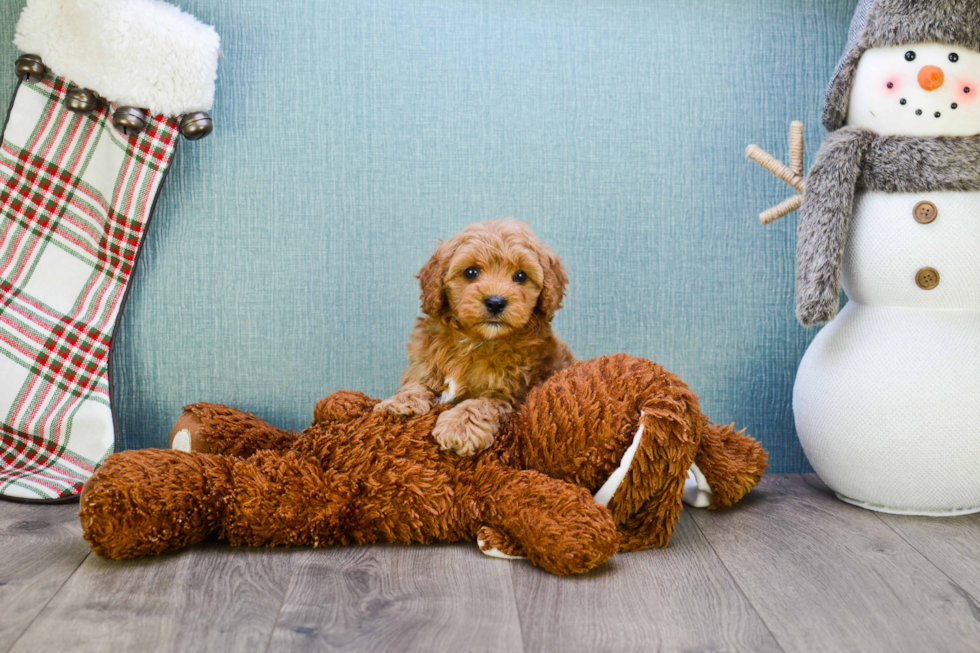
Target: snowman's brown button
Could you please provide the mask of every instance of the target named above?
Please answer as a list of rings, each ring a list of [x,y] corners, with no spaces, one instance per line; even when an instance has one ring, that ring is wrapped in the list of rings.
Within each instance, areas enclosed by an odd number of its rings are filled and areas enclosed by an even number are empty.
[[[921,224],[930,224],[938,217],[938,209],[932,202],[924,201],[919,203],[914,207],[913,214],[915,221]]]
[[[920,269],[916,275],[916,282],[919,288],[926,290],[931,290],[936,288],[940,282],[940,274],[936,269],[929,267]]]

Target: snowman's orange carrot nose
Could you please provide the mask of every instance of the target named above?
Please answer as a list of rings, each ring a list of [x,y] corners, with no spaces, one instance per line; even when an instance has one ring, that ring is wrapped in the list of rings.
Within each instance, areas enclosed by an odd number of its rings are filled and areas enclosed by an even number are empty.
[[[923,67],[918,74],[918,81],[921,87],[927,91],[933,91],[941,87],[944,82],[944,73],[940,67],[929,65]]]

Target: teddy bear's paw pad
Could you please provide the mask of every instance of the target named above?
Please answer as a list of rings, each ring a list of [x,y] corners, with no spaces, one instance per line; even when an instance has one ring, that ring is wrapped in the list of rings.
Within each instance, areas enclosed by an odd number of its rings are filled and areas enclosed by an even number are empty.
[[[480,530],[477,540],[477,543],[482,553],[490,557],[507,560],[521,560],[525,558],[519,545],[512,542],[510,538],[489,527],[485,527]]]
[[[684,503],[692,507],[699,508],[706,508],[711,505],[713,498],[713,494],[706,478],[696,464],[692,464],[685,482],[682,499]]]
[[[180,429],[173,437],[171,444],[171,449],[179,451],[190,452],[191,450],[191,435],[189,430],[185,429]]]
[[[506,560],[521,560],[526,559],[522,556],[513,556],[502,552],[496,548],[487,548],[487,545],[483,542],[478,540],[478,544],[483,554],[489,557]]]

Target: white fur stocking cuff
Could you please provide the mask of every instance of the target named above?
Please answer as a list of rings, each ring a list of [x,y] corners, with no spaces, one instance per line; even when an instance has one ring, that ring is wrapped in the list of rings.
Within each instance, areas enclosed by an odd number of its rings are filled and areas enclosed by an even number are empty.
[[[92,90],[119,106],[130,106],[146,109],[152,114],[175,116],[196,111],[208,111],[212,107],[220,46],[220,39],[214,28],[162,0],[29,0],[18,22],[14,44],[25,53],[38,55],[53,74],[66,78],[78,86]]]

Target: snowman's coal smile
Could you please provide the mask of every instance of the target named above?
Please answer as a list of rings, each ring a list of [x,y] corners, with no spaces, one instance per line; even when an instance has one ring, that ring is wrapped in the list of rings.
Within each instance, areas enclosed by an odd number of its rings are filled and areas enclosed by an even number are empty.
[[[923,109],[919,108],[915,110],[915,115],[922,116],[924,113]],[[937,119],[942,117],[942,111],[935,111],[933,115]],[[957,103],[952,103],[950,107],[953,111],[959,108]],[[903,98],[899,101],[902,106],[907,105],[907,99]]]

